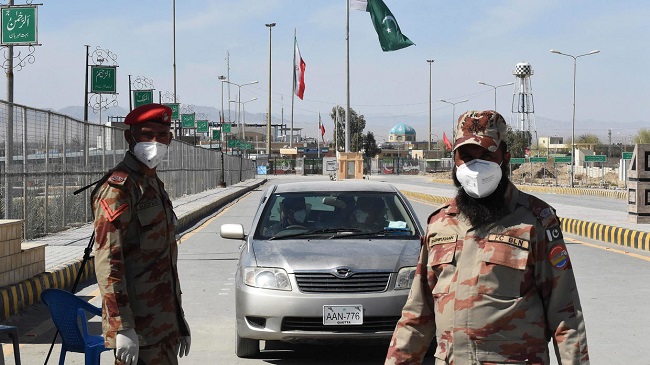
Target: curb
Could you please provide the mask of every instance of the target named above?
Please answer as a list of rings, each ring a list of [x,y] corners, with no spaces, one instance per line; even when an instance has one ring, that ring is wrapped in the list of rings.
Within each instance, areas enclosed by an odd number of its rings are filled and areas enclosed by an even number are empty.
[[[575,195],[597,196],[623,200],[627,199],[627,190],[590,189],[586,188],[579,188],[548,186],[525,185],[515,184],[519,190],[527,192],[534,192],[554,194]],[[432,182],[446,184],[452,184],[452,179],[431,179]]]
[[[650,251],[650,232],[645,232],[597,223],[575,219],[558,217],[561,223],[561,227],[564,232],[580,236],[591,239],[598,240],[618,245],[642,250],[646,251]],[[450,197],[436,196],[417,192],[405,191],[401,192],[408,197],[442,205],[449,201]]]
[[[0,317],[3,320],[20,313],[24,309],[32,305],[40,302],[40,296],[43,290],[50,288],[57,288],[65,290],[70,290],[75,279],[80,270],[83,259],[79,259],[35,276],[31,278],[12,285],[0,288],[0,307],[2,310]],[[92,256],[86,265],[80,278],[80,282],[84,282],[94,277],[94,259]]]
[[[50,270],[18,283],[0,288],[0,320],[5,320],[14,315],[20,314],[23,309],[40,302],[40,296],[43,290],[50,288],[55,288],[70,291],[83,262],[83,257],[56,267]],[[228,194],[194,211],[190,212],[178,218],[177,229],[182,231],[191,227],[209,213],[256,188],[267,182],[266,178]],[[94,258],[92,255],[85,265],[79,281],[80,284],[90,280],[95,281]]]

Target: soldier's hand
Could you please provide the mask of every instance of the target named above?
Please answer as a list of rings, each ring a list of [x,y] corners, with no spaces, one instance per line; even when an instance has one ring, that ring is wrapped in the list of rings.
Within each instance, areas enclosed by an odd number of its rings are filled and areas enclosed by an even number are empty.
[[[125,365],[136,365],[138,361],[139,351],[139,341],[136,333],[134,329],[126,329],[118,332],[116,336],[116,358],[121,361]]]

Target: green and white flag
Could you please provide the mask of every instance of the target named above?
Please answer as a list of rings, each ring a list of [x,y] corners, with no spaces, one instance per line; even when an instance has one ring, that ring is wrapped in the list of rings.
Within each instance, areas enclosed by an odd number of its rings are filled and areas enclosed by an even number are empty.
[[[352,9],[365,11],[370,13],[373,24],[377,33],[383,51],[392,51],[401,49],[415,44],[409,38],[402,34],[396,20],[391,12],[382,0],[350,0],[350,8]]]

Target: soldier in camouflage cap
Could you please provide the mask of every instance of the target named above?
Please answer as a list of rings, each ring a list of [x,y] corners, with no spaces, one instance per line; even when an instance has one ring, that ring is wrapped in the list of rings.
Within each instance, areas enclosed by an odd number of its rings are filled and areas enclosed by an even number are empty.
[[[91,198],[94,215],[96,242],[94,262],[97,280],[102,298],[102,326],[106,348],[115,348],[116,364],[136,365],[139,360],[147,365],[162,364],[178,364],[177,356],[187,355],[190,347],[190,334],[181,305],[181,293],[177,269],[176,217],[172,209],[172,204],[155,170],[165,156],[172,137],[170,130],[171,120],[171,108],[158,104],[147,104],[130,111],[124,122],[130,128],[123,133],[130,147],[123,161],[105,175],[98,183]]]
[[[470,111],[459,117],[454,150],[453,180],[458,189],[456,197],[430,215],[411,291],[391,340],[385,364],[421,364],[430,346],[435,347],[435,364],[550,364],[548,343],[551,338],[560,364],[589,364],[589,358],[584,320],[571,263],[555,210],[540,199],[520,191],[508,179],[508,166],[510,157],[505,140],[506,126],[502,116],[494,111]]]

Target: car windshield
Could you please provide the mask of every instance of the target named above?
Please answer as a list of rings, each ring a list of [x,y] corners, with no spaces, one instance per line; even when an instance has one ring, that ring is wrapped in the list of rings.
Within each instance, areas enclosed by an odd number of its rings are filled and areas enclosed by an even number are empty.
[[[416,227],[404,204],[396,193],[390,192],[330,192],[326,193],[314,192],[303,192],[301,193],[273,194],[269,199],[263,211],[254,235],[255,239],[277,239],[303,237],[334,238],[343,239],[347,237],[354,238],[411,238],[418,233]]]

